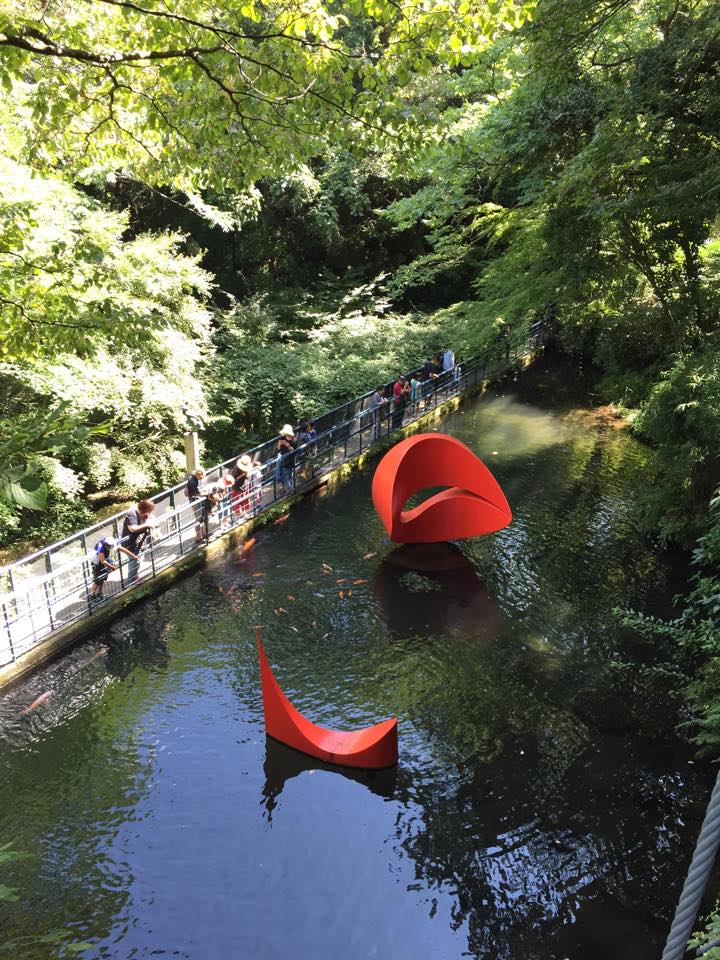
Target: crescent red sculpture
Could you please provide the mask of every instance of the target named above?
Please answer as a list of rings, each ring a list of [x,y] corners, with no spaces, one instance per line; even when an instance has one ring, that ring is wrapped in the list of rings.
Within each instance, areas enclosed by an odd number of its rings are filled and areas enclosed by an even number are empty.
[[[337,731],[318,726],[309,721],[295,708],[282,691],[267,660],[262,643],[261,629],[257,626],[256,633],[260,666],[264,712],[267,735],[303,753],[337,765],[367,769],[380,769],[392,766],[398,762],[397,718],[393,717],[373,726],[354,731]]]
[[[401,441],[385,455],[376,469],[372,486],[372,495],[375,507],[391,540],[403,543],[436,542],[478,536],[502,529],[512,521],[512,514],[504,494],[490,471],[474,453],[458,440],[447,435],[433,433],[414,436]],[[451,488],[438,493],[408,512],[402,509],[409,497],[423,489],[438,486],[447,486]]]

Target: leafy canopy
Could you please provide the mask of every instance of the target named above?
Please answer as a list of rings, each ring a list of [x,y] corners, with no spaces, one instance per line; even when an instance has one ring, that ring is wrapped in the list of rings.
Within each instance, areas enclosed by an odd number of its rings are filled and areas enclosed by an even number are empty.
[[[180,254],[181,236],[170,234],[142,234],[130,241],[122,240],[128,226],[128,215],[112,212],[56,177],[38,177],[31,169],[0,155],[0,361],[9,362],[51,356],[62,350],[75,350],[87,355],[102,345],[111,350],[140,347],[152,331],[172,328],[189,335],[204,336],[208,318],[197,298],[206,298],[210,290],[209,276],[197,266],[197,259]]]
[[[2,85],[6,98],[24,102],[29,160],[48,167],[59,160],[78,177],[117,167],[146,182],[171,184],[191,194],[211,184],[216,188],[241,187],[261,177],[294,167],[334,139],[344,138],[343,118],[368,139],[404,139],[414,122],[388,95],[387,84],[415,72],[452,68],[466,62],[496,31],[520,25],[534,5],[526,0],[407,0],[401,5],[389,0],[354,0],[347,7],[317,0],[262,2],[254,0],[181,0],[169,6],[156,0],[96,0],[38,7],[28,0],[1,0],[0,5],[0,52],[3,57]]]

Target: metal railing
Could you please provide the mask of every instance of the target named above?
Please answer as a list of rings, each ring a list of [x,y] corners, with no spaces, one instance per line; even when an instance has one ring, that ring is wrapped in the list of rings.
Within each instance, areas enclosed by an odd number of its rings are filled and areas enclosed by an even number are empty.
[[[296,451],[288,490],[283,486],[276,449],[277,437],[246,452],[260,463],[260,478],[255,493],[233,496],[231,492],[211,510],[204,498],[190,503],[185,493],[186,481],[152,497],[156,525],[141,558],[143,581],[152,578],[190,553],[283,500],[314,485],[319,477],[328,473],[454,396],[477,387],[482,381],[509,368],[542,345],[547,337],[544,322],[531,325],[526,343],[512,350],[500,344],[495,357],[471,360],[420,387],[417,399],[398,411],[390,402],[374,410],[370,408],[371,391],[315,418],[318,438]],[[59,629],[93,614],[98,605],[88,596],[93,580],[91,551],[98,540],[111,536],[121,542],[123,512],[0,569],[0,667],[7,665]],[[104,584],[104,600],[136,587],[128,581],[128,560],[121,554],[121,562]],[[221,482],[238,455],[206,471],[204,483],[208,486]]]

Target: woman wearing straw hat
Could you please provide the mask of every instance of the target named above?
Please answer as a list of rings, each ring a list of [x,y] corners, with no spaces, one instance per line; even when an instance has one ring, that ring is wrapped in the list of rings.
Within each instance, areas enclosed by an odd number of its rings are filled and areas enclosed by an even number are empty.
[[[295,450],[296,446],[294,430],[290,424],[285,424],[281,430],[277,446],[276,482],[282,483],[285,493],[289,492],[293,485],[293,475],[295,460]]]
[[[244,454],[237,461],[231,472],[234,479],[234,483],[232,495],[232,507],[233,513],[247,513],[250,509],[250,479],[254,465],[252,459],[249,454]]]

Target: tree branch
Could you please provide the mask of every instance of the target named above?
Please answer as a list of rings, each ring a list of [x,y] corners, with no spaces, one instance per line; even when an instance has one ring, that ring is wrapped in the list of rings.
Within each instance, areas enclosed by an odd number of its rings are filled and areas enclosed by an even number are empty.
[[[39,55],[71,59],[103,66],[141,61],[147,61],[188,58],[198,55],[218,53],[225,48],[221,45],[210,47],[196,46],[176,49],[143,51],[133,51],[126,53],[102,54],[78,48],[65,47],[33,28],[24,27],[19,34],[0,34],[0,46],[11,46]]]

